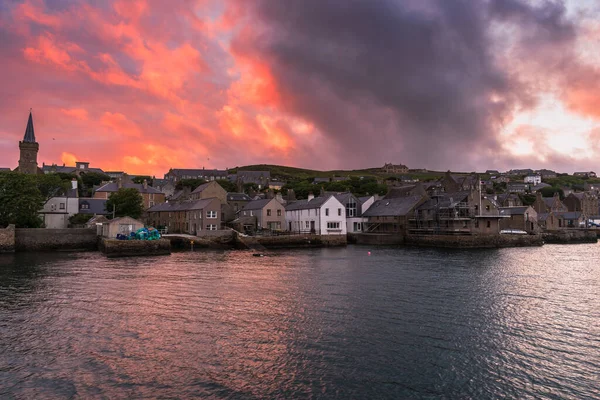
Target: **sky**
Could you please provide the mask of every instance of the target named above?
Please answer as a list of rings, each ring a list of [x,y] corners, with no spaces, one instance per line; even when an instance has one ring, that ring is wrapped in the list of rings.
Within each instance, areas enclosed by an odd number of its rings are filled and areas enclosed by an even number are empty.
[[[74,165],[75,161],[88,161],[92,167],[160,177],[171,168],[228,168],[252,164],[280,164],[321,170],[372,168],[390,162],[416,168],[470,172],[489,169],[548,168],[563,172],[597,170],[600,146],[600,2],[589,0],[200,0],[9,0],[0,2],[0,167],[16,167],[29,111],[33,109],[35,131],[40,147],[37,163]]]

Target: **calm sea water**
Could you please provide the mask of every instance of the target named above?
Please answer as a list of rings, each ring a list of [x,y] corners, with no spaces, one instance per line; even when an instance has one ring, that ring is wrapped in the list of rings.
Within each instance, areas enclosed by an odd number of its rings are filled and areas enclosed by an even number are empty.
[[[589,399],[600,397],[600,245],[547,246],[542,247],[476,251],[357,247],[271,252],[261,259],[243,251],[179,253],[168,257],[107,260],[98,253],[0,255],[0,398],[30,399],[147,398],[363,398],[481,399],[510,398]]]

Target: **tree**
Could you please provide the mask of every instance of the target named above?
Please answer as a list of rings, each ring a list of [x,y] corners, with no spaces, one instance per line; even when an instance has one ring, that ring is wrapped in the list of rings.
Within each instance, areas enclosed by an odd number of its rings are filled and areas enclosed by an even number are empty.
[[[81,175],[81,180],[83,184],[87,188],[91,188],[94,186],[99,185],[103,182],[111,181],[111,179],[108,175],[96,172],[88,172]]]
[[[533,205],[536,200],[536,195],[532,194],[522,194],[518,196],[521,198],[520,199],[522,202],[524,206],[528,206]]]
[[[216,181],[225,191],[230,192],[236,192],[237,190],[237,185],[234,183],[226,179],[217,179]]]
[[[116,192],[112,193],[106,203],[106,211],[111,212],[115,211],[114,216],[117,217],[127,216],[138,219],[144,211],[142,195],[134,188],[121,188]]]
[[[185,187],[189,187],[192,191],[202,184],[206,183],[206,180],[197,178],[192,178],[194,179],[183,179],[177,182],[176,187],[175,185],[176,190],[181,190]]]
[[[39,190],[44,199],[44,202],[48,201],[50,198],[58,196],[64,196],[70,187],[70,181],[62,180],[61,177],[55,174],[45,174],[41,175],[34,175]]]
[[[75,214],[70,217],[69,218],[69,223],[72,225],[83,225],[87,223],[92,217],[90,214],[83,214],[77,213],[79,214]]]
[[[565,199],[564,192],[561,188],[553,187],[545,187],[539,190],[543,197],[553,197],[556,192],[558,192],[561,200]]]
[[[133,181],[131,182],[138,184],[142,184],[145,179],[149,185],[151,185],[153,180],[153,178],[149,176],[137,176],[131,180]]]
[[[45,199],[38,186],[38,181],[36,175],[28,175],[15,172],[0,173],[0,226],[5,226],[12,224],[20,228],[38,228],[42,226],[42,221],[39,216],[39,212],[44,205]]]

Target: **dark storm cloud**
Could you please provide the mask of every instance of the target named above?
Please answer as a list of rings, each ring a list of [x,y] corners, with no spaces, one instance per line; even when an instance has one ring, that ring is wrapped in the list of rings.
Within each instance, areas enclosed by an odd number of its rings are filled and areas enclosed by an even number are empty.
[[[487,157],[493,159],[500,146],[497,137],[498,128],[516,105],[528,101],[527,88],[509,72],[500,66],[491,29],[493,21],[512,24],[528,43],[544,43],[572,38],[575,31],[565,19],[564,7],[557,3],[544,3],[537,8],[516,0],[476,1],[445,0],[419,1],[326,0],[272,1],[256,1],[252,11],[261,28],[254,37],[238,37],[232,45],[238,52],[255,52],[272,67],[288,111],[314,122],[343,153],[363,166],[389,161],[404,162],[412,166],[470,169]]]

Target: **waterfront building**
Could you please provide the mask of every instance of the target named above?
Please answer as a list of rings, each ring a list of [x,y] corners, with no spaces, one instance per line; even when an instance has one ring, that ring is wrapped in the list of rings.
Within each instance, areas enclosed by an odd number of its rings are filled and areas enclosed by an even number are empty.
[[[238,218],[231,223],[235,225],[238,220],[242,223],[244,231],[252,230],[253,231],[265,229],[273,231],[287,230],[286,224],[285,207],[278,201],[274,198],[254,200],[247,203],[238,215]]]
[[[201,231],[207,230],[210,231],[220,229],[222,223],[221,216],[221,201],[217,198],[206,198],[208,199],[188,200],[180,202],[171,202],[158,204],[147,210],[147,220],[148,224],[160,229],[166,229],[171,233],[183,233],[195,235],[199,235]]]
[[[334,195],[328,195],[321,197],[315,197],[310,193],[308,199],[295,201],[285,207],[286,222],[289,231],[301,233],[313,233],[321,235],[344,235],[347,233],[345,216],[346,214],[345,207]]]

